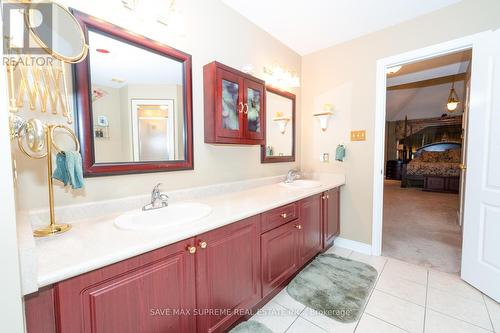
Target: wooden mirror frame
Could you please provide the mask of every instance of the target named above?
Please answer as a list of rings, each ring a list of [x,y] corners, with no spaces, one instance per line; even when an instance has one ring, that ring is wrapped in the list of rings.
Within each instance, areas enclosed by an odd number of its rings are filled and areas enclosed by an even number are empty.
[[[73,65],[73,88],[75,96],[76,124],[77,133],[81,146],[84,177],[118,175],[140,173],[186,170],[194,168],[193,155],[192,95],[192,64],[191,55],[109,23],[71,8],[71,11],[81,26],[86,39],[88,42],[88,30],[95,31],[129,44],[183,63],[184,104],[184,160],[136,162],[95,163],[92,104],[91,100],[90,55],[79,63]]]
[[[281,96],[288,99],[292,100],[292,121],[291,125],[292,135],[292,154],[289,156],[266,156],[266,149],[267,143],[261,146],[261,163],[270,163],[291,162],[295,161],[295,139],[296,130],[295,132],[296,116],[296,96],[292,93],[285,91],[280,90],[276,88],[270,86],[266,86],[266,97],[264,102],[267,103],[267,91]],[[268,123],[267,130],[269,130],[270,126]],[[265,138],[267,141],[267,132]],[[266,111],[269,111],[266,106]]]

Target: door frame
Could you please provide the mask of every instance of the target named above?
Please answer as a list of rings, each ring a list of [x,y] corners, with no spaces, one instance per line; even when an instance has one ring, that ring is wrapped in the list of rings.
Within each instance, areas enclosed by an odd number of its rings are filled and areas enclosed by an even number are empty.
[[[176,104],[174,99],[141,99],[131,98],[131,112],[132,134],[133,158],[133,162],[140,162],[139,123],[137,113],[137,108],[139,104],[157,104],[168,103],[172,105],[172,108],[169,116],[165,120],[167,121],[168,135],[169,139],[167,143],[169,155],[169,160],[176,160],[178,153],[176,147],[176,143],[177,115]]]
[[[474,49],[474,44],[493,31],[489,30],[453,40],[452,40],[377,60],[376,67],[376,94],[375,117],[374,142],[373,192],[372,231],[372,255],[381,255],[382,251],[383,215],[384,170],[385,138],[386,106],[386,69],[395,66],[424,60],[468,49]]]

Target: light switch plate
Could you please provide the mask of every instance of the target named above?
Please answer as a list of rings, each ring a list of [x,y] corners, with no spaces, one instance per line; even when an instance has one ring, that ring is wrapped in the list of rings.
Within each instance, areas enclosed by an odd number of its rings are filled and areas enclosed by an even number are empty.
[[[366,131],[364,130],[359,130],[355,131],[351,131],[351,141],[366,141]]]

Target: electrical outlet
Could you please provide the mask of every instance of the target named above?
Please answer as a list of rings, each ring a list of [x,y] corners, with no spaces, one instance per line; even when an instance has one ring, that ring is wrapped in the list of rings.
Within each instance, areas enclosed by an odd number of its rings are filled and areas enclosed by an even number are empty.
[[[320,155],[320,160],[321,162],[328,163],[329,161],[329,153],[323,153],[321,154]]]
[[[351,141],[366,141],[366,131],[364,130],[360,130],[356,131],[351,131]]]

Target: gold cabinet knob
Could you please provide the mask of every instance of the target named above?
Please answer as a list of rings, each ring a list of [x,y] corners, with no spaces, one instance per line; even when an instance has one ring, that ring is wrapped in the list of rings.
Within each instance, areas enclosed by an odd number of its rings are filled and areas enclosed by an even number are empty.
[[[294,226],[299,230],[303,229],[302,228],[302,227],[303,226],[299,225]]]
[[[196,252],[196,247],[194,246],[187,246],[187,251],[191,254],[195,254]]]
[[[205,249],[207,246],[207,242],[203,241],[200,241],[199,244],[200,248]]]
[[[279,215],[281,216],[281,217],[285,219],[286,217],[287,219],[287,214],[285,213],[283,213]]]

